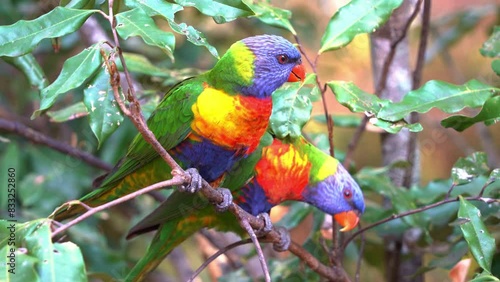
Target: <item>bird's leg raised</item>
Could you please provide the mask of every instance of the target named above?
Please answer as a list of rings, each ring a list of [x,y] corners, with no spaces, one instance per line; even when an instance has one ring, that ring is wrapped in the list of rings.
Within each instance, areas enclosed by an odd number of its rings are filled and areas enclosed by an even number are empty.
[[[185,192],[194,193],[200,190],[201,189],[203,184],[203,180],[197,169],[193,168],[190,168],[186,170],[185,169],[185,173],[189,175],[191,179],[188,183],[185,183],[179,187],[180,192]]]

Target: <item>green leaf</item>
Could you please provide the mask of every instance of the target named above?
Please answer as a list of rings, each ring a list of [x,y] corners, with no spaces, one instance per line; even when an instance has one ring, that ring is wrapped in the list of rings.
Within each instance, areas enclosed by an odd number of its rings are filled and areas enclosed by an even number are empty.
[[[305,123],[309,120],[312,109],[312,104],[310,100],[309,95],[313,87],[307,86],[312,80],[315,74],[309,74],[303,82],[299,83],[287,83],[273,93],[273,108],[270,120],[270,129],[278,138],[283,139],[288,137],[293,139],[302,135],[301,130]]]
[[[241,17],[247,17],[253,15],[252,11],[243,1],[239,0],[224,0],[226,1],[218,0],[174,0],[176,3],[185,7],[194,7],[198,10],[203,14],[213,17],[214,21],[219,24],[231,21]]]
[[[482,48],[481,47],[480,52],[483,56],[490,57],[500,57],[500,26],[495,26],[493,30],[492,34],[488,40],[484,42]]]
[[[410,124],[403,120],[401,120],[393,122],[377,118],[370,118],[369,122],[378,127],[392,134],[398,133],[401,129],[406,128],[411,132],[419,132],[423,130],[423,128],[421,124],[420,123]]]
[[[266,24],[280,28],[290,31],[294,35],[296,35],[296,32],[292,25],[290,21],[292,14],[290,11],[274,7],[269,4],[265,2],[259,1],[255,3],[252,1],[246,1],[242,1],[253,11],[255,15],[251,17],[255,17]]]
[[[379,111],[385,106],[391,105],[390,100],[379,98],[375,95],[367,93],[359,88],[352,82],[340,81],[331,81],[326,83],[335,95],[339,103],[348,108],[353,112],[362,112],[369,116],[377,116]],[[380,118],[372,117],[370,123],[385,130],[390,133],[397,133],[403,128],[407,128],[413,132],[420,132],[423,128],[419,123],[413,124],[408,124],[405,120],[388,121]]]
[[[140,8],[150,17],[154,16],[159,15],[169,20],[173,20],[175,14],[179,11],[183,10],[183,7],[179,5],[165,1],[159,0],[125,0],[124,2],[127,7],[132,8]]]
[[[495,182],[499,180],[500,180],[500,168],[495,168],[495,170],[494,168],[490,174],[488,181],[491,183]]]
[[[50,85],[42,90],[40,95],[41,97],[40,108],[33,113],[32,118],[38,117],[42,112],[52,106],[59,96],[81,85],[90,77],[95,73],[103,61],[100,52],[101,43],[99,42],[84,50],[78,54],[66,60],[60,73],[56,80]]]
[[[59,6],[63,6],[67,8],[78,9],[83,9],[88,8],[86,9],[93,7],[95,3],[95,0],[61,0],[59,4]]]
[[[184,23],[177,24],[174,20],[174,14],[183,9],[183,7],[177,4],[170,3],[165,1],[157,0],[145,0],[141,1],[133,0],[126,0],[124,4],[131,8],[139,8],[143,10],[147,15],[151,17],[156,16],[161,16],[165,18],[168,22],[172,30],[180,34],[184,34],[190,42],[198,46],[203,46],[207,48],[212,55],[218,58],[217,50],[213,46],[209,44],[204,34],[197,30],[193,27],[189,26]]]
[[[204,34],[199,31],[193,27],[188,25],[184,23],[179,24],[172,20],[168,20],[168,22],[173,31],[186,36],[187,40],[194,44],[194,45],[206,47],[208,50],[214,57],[219,58],[218,52],[217,52],[216,48],[209,44]]]
[[[424,113],[428,111],[432,108],[438,108],[447,113],[454,113],[459,111],[466,107],[472,108],[482,106],[484,102],[496,93],[500,92],[500,89],[482,83],[476,80],[472,80],[463,85],[455,85],[437,80],[433,80],[428,82],[420,88],[410,92],[405,96],[401,102],[389,104],[384,106],[377,115],[377,118],[381,118],[390,121],[396,121],[403,118],[412,112]]]
[[[353,0],[339,9],[332,17],[329,22],[321,40],[321,47],[318,53],[320,54],[326,51],[338,49],[346,45],[352,41],[356,35],[364,33],[371,33],[381,26],[389,17],[394,9],[400,6],[403,0],[375,0],[371,1],[363,0]]]
[[[484,104],[482,109],[476,116],[472,117],[461,115],[457,115],[449,117],[441,121],[441,125],[447,128],[453,128],[458,131],[462,131],[479,122],[483,122],[487,125],[491,125],[500,121],[500,96],[496,96],[487,100]]]
[[[119,35],[124,39],[126,39],[132,36],[140,36],[146,44],[158,47],[162,50],[173,60],[173,50],[175,46],[175,38],[173,34],[169,32],[166,32],[158,28],[152,18],[150,18],[141,8],[137,8],[121,13],[116,15],[117,24],[116,29]]]
[[[84,10],[70,9],[62,7],[56,7],[55,9],[43,15],[36,19],[29,21],[21,20],[9,26],[0,26],[0,56],[16,57],[31,52],[41,40],[48,38],[53,38],[60,37],[75,31],[84,23],[89,16],[98,10]]]
[[[63,122],[76,119],[85,116],[89,115],[88,114],[87,110],[83,102],[78,102],[62,109],[55,111],[47,111],[46,115],[47,114],[50,118],[50,122]]]
[[[481,219],[481,214],[478,208],[477,208],[472,204],[461,196],[459,196],[460,200],[460,207],[458,213],[458,218],[467,221],[460,225],[463,235],[469,246],[470,250],[480,267],[489,272],[491,271],[491,265],[496,246],[495,245],[495,239],[491,236],[486,227]]]
[[[490,170],[488,166],[487,155],[483,152],[476,152],[471,155],[464,158],[459,158],[452,168],[451,173],[453,184],[458,185],[465,184],[471,182],[475,178],[481,175],[484,175]]]
[[[15,268],[16,274],[6,273],[2,271],[0,274],[0,280],[5,281],[80,281],[87,281],[84,263],[80,250],[76,245],[70,242],[60,243],[52,243],[50,228],[50,220],[44,219],[33,220],[22,224],[9,222],[4,220],[0,220],[0,238],[7,238],[0,240],[0,253],[9,255],[12,247],[7,239],[11,228],[15,228],[15,247],[16,263]]]
[[[494,72],[499,76],[500,76],[500,60],[494,60],[493,62],[492,60],[491,66]]]
[[[27,54],[17,57],[2,57],[3,60],[12,65],[25,74],[25,75],[32,87],[36,87],[39,91],[47,86],[47,80],[43,71],[43,70],[35,58],[32,54]]]
[[[493,282],[500,281],[500,279],[486,271],[484,271],[484,272],[474,277],[474,279],[468,281],[471,282]]]
[[[106,70],[99,72],[84,90],[84,103],[89,114],[89,122],[92,130],[98,141],[98,147],[116,130],[123,121],[123,116],[114,98],[113,90],[109,82],[110,78],[109,72]]]
[[[378,113],[383,106],[389,103],[389,100],[379,98],[375,95],[367,93],[356,86],[353,82],[339,81],[331,81],[326,83],[330,88],[336,97],[338,102],[344,106],[348,108],[353,112],[367,112],[373,114]]]

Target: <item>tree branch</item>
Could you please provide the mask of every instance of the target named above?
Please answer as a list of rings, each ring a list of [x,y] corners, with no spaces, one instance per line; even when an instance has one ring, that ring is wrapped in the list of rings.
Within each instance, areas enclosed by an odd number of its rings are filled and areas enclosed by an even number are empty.
[[[134,192],[102,205],[93,208],[85,205],[79,201],[74,201],[66,203],[54,211],[49,217],[53,217],[56,213],[60,209],[67,205],[70,206],[79,204],[85,206],[88,210],[88,211],[69,222],[63,225],[57,229],[52,233],[52,238],[63,232],[70,227],[82,221],[96,213],[104,210],[132,199],[138,196],[149,192],[155,190],[165,187],[180,185],[185,182],[184,178],[176,175],[172,179],[163,181],[146,187],[140,190]]]
[[[31,128],[19,122],[7,120],[7,119],[0,118],[0,131],[9,132],[23,137],[31,141],[31,142],[45,146],[83,161],[90,165],[101,169],[107,171],[111,170],[112,166],[106,163],[87,152],[85,152],[73,147],[66,143],[61,142]]]

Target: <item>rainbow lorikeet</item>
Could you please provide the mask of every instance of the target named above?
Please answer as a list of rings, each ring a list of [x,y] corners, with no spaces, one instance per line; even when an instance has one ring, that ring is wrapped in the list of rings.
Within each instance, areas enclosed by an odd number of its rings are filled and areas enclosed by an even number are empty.
[[[303,138],[299,138],[291,143],[274,138],[267,134],[263,138],[260,147],[249,157],[238,162],[224,179],[223,186],[231,189],[235,202],[248,212],[254,215],[269,213],[272,207],[288,200],[307,202],[328,214],[334,215],[335,220],[343,227],[342,231],[349,231],[357,225],[360,214],[364,212],[365,206],[362,192],[355,181],[338,160],[326,154],[308,142]],[[232,231],[243,235],[244,233],[235,216],[229,212],[217,213],[211,205],[200,195],[191,195],[174,190],[174,193],[153,212],[131,229],[127,237],[129,239],[146,232],[158,229],[146,254],[128,275],[126,281],[140,281],[161,262],[170,251],[200,229],[206,227],[215,228],[221,231]]]
[[[168,92],[147,121],[148,126],[158,140],[183,168],[196,168],[201,177],[216,187],[223,177],[236,161],[249,155],[258,147],[259,141],[267,128],[272,109],[271,94],[285,82],[302,80],[305,74],[299,51],[288,41],[280,36],[268,35],[261,35],[246,38],[233,44],[211,70],[198,76],[183,81],[175,86]],[[139,133],[130,146],[126,155],[102,181],[96,190],[83,197],[81,201],[90,206],[98,206],[157,182],[171,178],[170,169]],[[76,205],[56,213],[55,219],[59,221],[81,213],[85,211],[82,206]]]

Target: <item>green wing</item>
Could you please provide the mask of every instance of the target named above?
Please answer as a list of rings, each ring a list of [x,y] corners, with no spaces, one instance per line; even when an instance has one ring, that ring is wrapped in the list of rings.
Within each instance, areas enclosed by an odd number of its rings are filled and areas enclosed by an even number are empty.
[[[138,134],[133,141],[126,155],[104,179],[97,185],[99,188],[79,199],[89,206],[96,206],[121,197],[153,183],[163,180],[168,179],[170,170],[168,166],[159,156],[152,146],[143,139],[142,135]],[[165,149],[170,150],[186,138],[191,133],[191,123],[195,117],[191,108],[202,91],[205,83],[206,74],[182,81],[174,86],[164,97],[147,122],[149,128]],[[86,210],[79,205],[63,209],[55,214],[55,219],[60,221],[81,213]],[[128,175],[130,181],[123,181]]]

